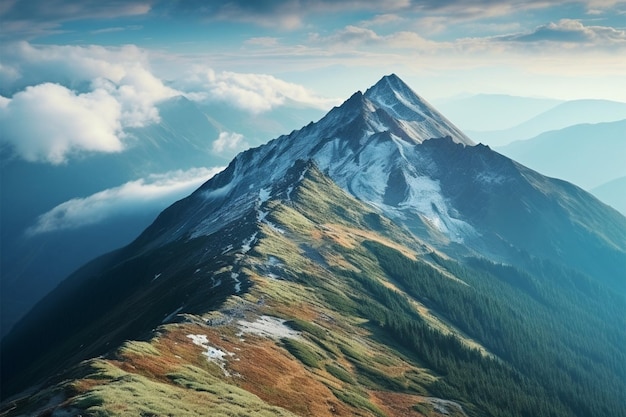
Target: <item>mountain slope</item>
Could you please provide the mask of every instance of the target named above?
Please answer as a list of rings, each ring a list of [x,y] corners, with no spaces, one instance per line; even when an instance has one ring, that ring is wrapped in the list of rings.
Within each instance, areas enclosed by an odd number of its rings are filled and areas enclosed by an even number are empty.
[[[624,282],[626,219],[572,184],[546,178],[482,146],[476,146],[394,76],[387,76],[364,94],[357,93],[317,123],[237,156],[228,167],[186,198],[169,207],[133,244],[87,264],[50,293],[6,338],[2,346],[3,397],[42,380],[44,389],[5,401],[4,409],[13,413],[59,412],[116,415],[193,414],[189,399],[196,395],[199,409],[226,415],[233,412],[317,415],[603,416],[626,416],[620,394],[625,388]]]
[[[282,182],[259,197],[252,212],[212,236],[200,237],[144,253],[138,242],[77,272],[32,313],[31,331],[21,335],[20,355],[25,362],[3,363],[3,373],[15,369],[24,380],[32,382],[44,363],[69,370],[49,380],[40,394],[14,401],[18,411],[54,409],[109,415],[181,413],[219,415],[237,410],[278,415],[459,415],[608,415],[586,413],[589,406],[618,417],[625,414],[616,401],[621,384],[611,376],[624,372],[619,343],[626,339],[616,312],[625,303],[599,287],[594,295],[578,293],[580,282],[560,283],[556,275],[545,282],[508,268],[478,261],[472,270],[443,258],[367,206],[346,194],[312,164],[296,163]],[[583,370],[578,361],[594,361],[582,380],[595,380],[595,387],[579,401],[567,400],[571,387],[563,385],[559,369],[542,365],[563,359],[573,361],[566,373]],[[543,348],[531,347],[548,328],[555,338]],[[151,334],[149,329],[156,329],[147,342],[128,342],[111,351],[129,337]],[[574,316],[579,331],[594,337],[589,340],[569,331]],[[474,306],[471,314],[458,315],[460,306],[467,302]],[[586,346],[581,357],[563,354]],[[6,343],[2,350],[14,360],[17,356]],[[545,392],[558,389],[560,401]],[[104,357],[70,366],[110,351]],[[531,307],[532,317],[523,312]],[[46,346],[35,342],[45,338]]]
[[[123,152],[112,154],[84,154],[59,165],[25,161],[17,157],[7,145],[0,150],[0,175],[2,212],[0,230],[3,249],[0,253],[2,274],[0,335],[4,336],[20,317],[70,273],[92,258],[127,244],[139,235],[165,207],[190,193],[194,188],[185,187],[185,181],[199,183],[194,176],[206,181],[215,167],[225,167],[236,152],[299,126],[322,114],[320,110],[307,108],[296,102],[259,114],[254,114],[223,105],[193,102],[181,96],[158,103],[159,122],[139,128],[127,128],[124,140],[126,147]],[[67,224],[65,228],[39,233],[30,233],[41,221],[42,217],[54,224]],[[239,141],[222,143],[222,147],[216,146],[217,138],[230,136]],[[125,191],[125,195],[115,198],[115,194]],[[81,211],[88,211],[81,219]],[[71,222],[72,215],[79,220]]]
[[[625,266],[626,243],[623,239],[626,219],[577,188],[560,181],[548,179],[482,146],[473,146],[471,141],[394,76],[387,76],[364,94],[357,93],[318,122],[237,156],[225,171],[199,189],[189,200],[165,212],[161,221],[167,224],[167,231],[154,227],[142,238],[154,245],[213,233],[223,224],[238,218],[253,205],[260,192],[281,178],[294,159],[312,160],[340,186],[356,197],[376,207],[387,216],[409,228],[413,233],[439,248],[457,255],[481,254],[501,261],[516,262],[526,253],[532,256],[552,258],[616,285]],[[546,238],[546,232],[559,234],[559,238]]]
[[[127,138],[128,149],[118,154],[102,154],[86,155],[59,165],[25,161],[13,155],[11,149],[4,149],[0,156],[1,170],[0,174],[2,214],[0,227],[2,244],[1,259],[2,335],[40,299],[70,273],[92,258],[126,244],[136,237],[151,223],[161,210],[185,195],[169,191],[159,191],[159,183],[165,189],[186,171],[190,177],[194,168],[225,166],[229,159],[211,152],[211,143],[218,137],[219,131],[192,102],[180,97],[159,104],[161,123],[131,130]],[[51,223],[67,223],[66,227],[34,234],[29,233],[44,215],[54,213],[54,208],[60,208],[74,202],[74,211],[57,211]],[[112,198],[124,186],[134,189],[134,194],[145,194],[134,199],[135,207],[124,208],[121,214],[107,206],[125,204],[122,197]],[[80,218],[81,210],[87,211],[87,220]],[[204,170],[198,169],[204,177],[208,178]],[[150,180],[154,173],[159,180]],[[79,218],[72,223],[72,215]],[[81,219],[87,226],[81,225]]]

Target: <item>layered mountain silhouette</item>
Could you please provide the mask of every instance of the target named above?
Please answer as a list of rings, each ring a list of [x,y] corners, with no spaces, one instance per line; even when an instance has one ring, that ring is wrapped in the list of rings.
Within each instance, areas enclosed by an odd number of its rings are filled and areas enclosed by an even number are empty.
[[[588,190],[620,177],[626,175],[626,167],[623,163],[623,157],[626,153],[626,119],[618,121],[594,124],[581,124],[543,133],[533,138],[514,142],[496,149],[501,153],[545,175],[564,179]],[[588,169],[580,169],[583,164]]]
[[[364,93],[358,92],[317,122],[237,155],[227,167],[188,197],[167,208],[132,244],[86,264],[41,301],[2,342],[3,411],[10,415],[46,413],[54,415],[205,415],[522,416],[626,416],[621,394],[626,388],[625,326],[626,286],[626,218],[575,185],[543,176],[471,140],[395,75],[386,76]]]
[[[562,129],[581,124],[595,124],[619,121],[626,118],[626,103],[607,100],[600,100],[583,99],[563,102],[515,126],[503,130],[487,131],[471,131],[470,136],[476,140],[494,146],[504,146],[514,142],[533,138],[543,133]]]

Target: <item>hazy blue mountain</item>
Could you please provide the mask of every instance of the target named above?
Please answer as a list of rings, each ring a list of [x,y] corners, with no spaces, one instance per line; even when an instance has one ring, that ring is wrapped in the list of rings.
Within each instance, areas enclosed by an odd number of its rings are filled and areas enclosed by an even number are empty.
[[[312,108],[293,101],[288,100],[285,104],[261,113],[253,114],[228,107],[218,103],[199,103],[198,107],[210,118],[211,122],[225,131],[238,133],[243,135],[246,142],[251,146],[257,146],[277,136],[298,128],[322,117],[325,111],[316,108]]]
[[[558,130],[543,133],[531,139],[518,141],[496,148],[501,153],[545,175],[566,180],[588,190],[607,182],[626,175],[626,165],[623,160],[626,153],[626,119],[620,121],[605,123],[577,125]]]
[[[626,388],[626,317],[622,314],[626,305],[626,218],[577,186],[542,175],[470,139],[395,75],[388,75],[366,91],[356,93],[317,122],[236,155],[229,165],[188,196],[170,206],[131,244],[92,261],[68,277],[22,320],[2,342],[3,409],[8,416],[24,414],[190,415],[249,414],[289,416],[484,416],[625,417],[626,413],[621,394]],[[36,389],[9,400],[10,395],[40,382]]]
[[[626,216],[626,176],[624,177],[618,178],[591,189],[590,192],[602,201],[608,204]]]
[[[564,101],[560,100],[547,98],[521,97],[499,94],[478,94],[465,97],[447,99],[434,101],[438,109],[460,128],[465,131],[488,131],[508,129],[518,125],[551,109]]]
[[[626,119],[626,103],[604,100],[575,100],[562,103],[516,126],[504,130],[484,131],[468,131],[468,135],[478,142],[484,143],[493,146],[503,146],[515,141],[530,139],[542,133],[580,124],[592,124],[617,121]]]

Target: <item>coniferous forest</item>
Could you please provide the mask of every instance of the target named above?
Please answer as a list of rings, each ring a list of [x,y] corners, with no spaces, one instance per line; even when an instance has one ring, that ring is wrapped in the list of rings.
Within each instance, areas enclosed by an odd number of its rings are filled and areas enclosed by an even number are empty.
[[[626,353],[623,348],[626,337],[625,308],[624,298],[583,275],[537,261],[530,265],[533,275],[510,266],[500,265],[481,259],[468,259],[465,266],[431,254],[435,266],[422,261],[411,260],[395,250],[375,242],[364,242],[366,246],[392,280],[408,294],[441,314],[459,329],[485,346],[492,355],[486,355],[465,345],[455,336],[443,334],[429,327],[415,312],[406,297],[364,274],[352,273],[348,274],[372,297],[355,300],[360,314],[370,319],[370,324],[380,331],[379,336],[398,343],[417,360],[422,362],[443,376],[429,388],[437,395],[476,405],[478,410],[469,405],[468,410],[476,415],[507,416],[574,416],[579,417],[626,416],[625,396],[626,388]],[[452,279],[448,275],[458,277],[461,281]]]

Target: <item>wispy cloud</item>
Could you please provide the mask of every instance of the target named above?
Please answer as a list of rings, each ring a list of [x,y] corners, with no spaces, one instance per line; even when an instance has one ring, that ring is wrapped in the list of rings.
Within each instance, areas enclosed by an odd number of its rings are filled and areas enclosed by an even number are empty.
[[[140,30],[144,27],[140,25],[131,25],[129,26],[122,26],[108,27],[100,29],[90,31],[90,33],[96,35],[110,33],[122,32],[130,30]]]
[[[626,46],[626,30],[616,29],[612,27],[596,26],[585,26],[580,20],[566,19],[562,19],[557,22],[553,22],[537,27],[532,31],[500,36],[494,38],[495,41],[504,41],[530,43],[545,42],[556,43],[575,44],[592,45],[596,48],[607,48],[616,45]]]
[[[1,3],[0,12],[0,19],[3,23],[3,29],[0,33],[0,38],[28,39],[61,30],[60,26],[65,22],[88,19],[111,19],[126,16],[135,16],[149,13],[155,0],[112,0],[108,1],[90,0],[32,0],[26,1],[8,0]]]
[[[225,102],[237,108],[254,113],[264,112],[286,104],[290,101],[317,108],[327,109],[329,105],[336,104],[336,100],[321,97],[301,85],[284,81],[273,76],[264,74],[240,73],[226,71],[217,72],[210,68],[197,66],[184,76],[174,82],[173,86],[185,92],[190,99],[201,101]]]
[[[447,45],[447,43],[430,41],[424,38],[415,32],[405,31],[400,31],[384,35],[380,35],[372,29],[350,25],[328,36],[321,36],[317,34],[312,34],[308,40],[314,45],[319,44],[324,45],[336,49],[350,49],[356,47],[373,47],[396,49],[419,49],[440,47],[441,48]]]
[[[303,27],[308,17],[315,15],[360,10],[377,11],[375,10],[392,11],[408,8],[411,4],[411,0],[388,0],[384,2],[373,0],[347,1],[323,0],[276,0],[260,1],[242,0],[216,1],[208,2],[200,0],[190,0],[183,2],[177,2],[172,9],[171,13],[183,13],[187,15],[195,14],[208,19],[250,23],[261,26],[275,28],[280,28],[284,30],[292,30]]]
[[[221,153],[227,150],[230,151],[235,151],[242,150],[250,146],[244,139],[244,136],[238,133],[232,132],[220,132],[218,138],[213,142],[212,147],[214,152]]]
[[[221,171],[223,167],[215,168],[197,168],[185,171],[173,171],[126,183],[118,187],[105,190],[84,198],[77,198],[64,202],[38,217],[35,224],[26,230],[27,236],[34,236],[39,234],[62,230],[74,229],[103,222],[108,219],[134,212],[141,208],[150,207],[162,209],[190,193],[217,173]]]
[[[30,161],[42,161],[58,164],[66,162],[68,157],[83,152],[120,152],[124,147],[125,128],[140,127],[159,121],[157,102],[181,93],[164,84],[148,70],[141,51],[134,47],[113,48],[61,46],[36,47],[24,42],[3,47],[3,51],[12,58],[9,65],[0,68],[0,76],[10,97],[4,97],[0,107],[1,141],[11,144],[21,157]]]

